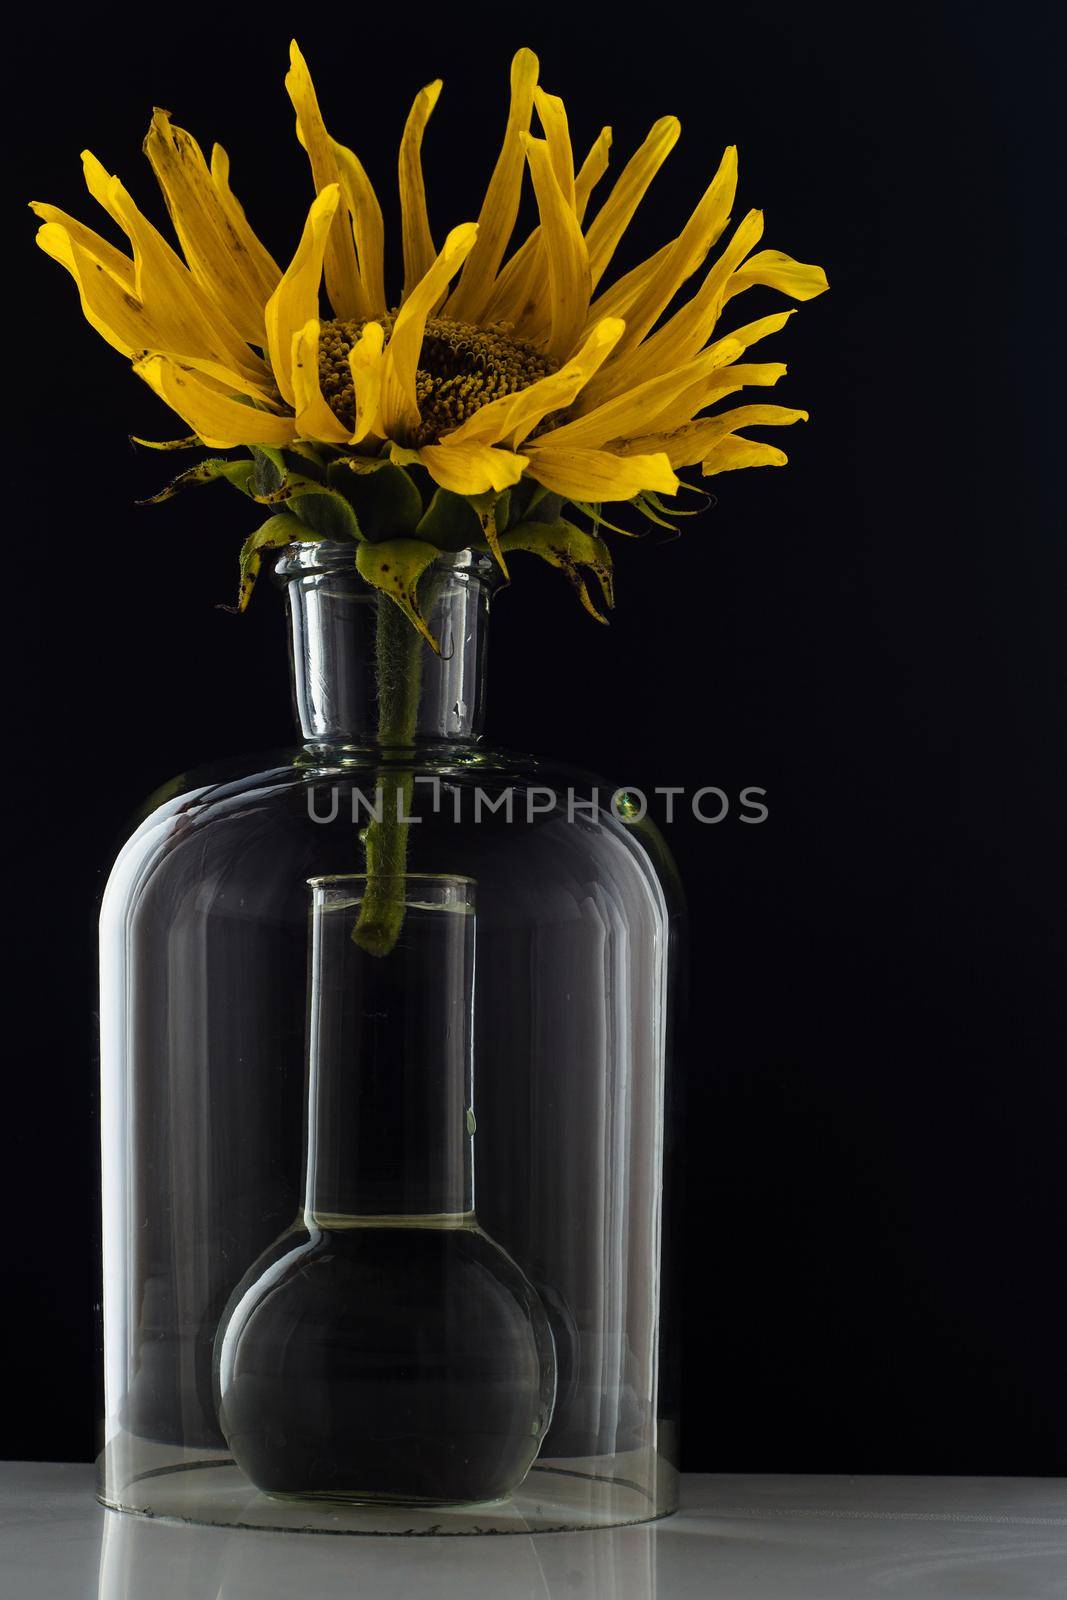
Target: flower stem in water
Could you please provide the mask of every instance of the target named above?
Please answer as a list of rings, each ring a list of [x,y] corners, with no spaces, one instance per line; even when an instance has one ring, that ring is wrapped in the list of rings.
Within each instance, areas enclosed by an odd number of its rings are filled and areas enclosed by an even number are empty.
[[[402,928],[405,910],[405,886],[409,825],[406,819],[413,790],[413,770],[388,764],[379,768],[380,816],[372,819],[364,833],[367,881],[352,939],[371,955],[386,956],[392,951]],[[383,595],[379,597],[376,634],[378,702],[378,742],[382,752],[410,751],[413,746],[420,692],[422,639],[395,603]]]

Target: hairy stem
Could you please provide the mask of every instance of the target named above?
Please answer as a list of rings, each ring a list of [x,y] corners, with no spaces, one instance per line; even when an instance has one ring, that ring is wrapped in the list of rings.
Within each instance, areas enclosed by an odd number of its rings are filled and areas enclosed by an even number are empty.
[[[381,816],[371,820],[364,834],[367,878],[366,889],[351,938],[370,955],[386,956],[393,950],[404,922],[406,872],[409,824],[406,819],[413,790],[413,771],[388,763],[379,768],[377,783],[381,802]],[[408,750],[413,746],[420,692],[422,639],[397,606],[384,595],[378,598],[376,634],[376,664],[378,695],[378,743],[382,751]]]

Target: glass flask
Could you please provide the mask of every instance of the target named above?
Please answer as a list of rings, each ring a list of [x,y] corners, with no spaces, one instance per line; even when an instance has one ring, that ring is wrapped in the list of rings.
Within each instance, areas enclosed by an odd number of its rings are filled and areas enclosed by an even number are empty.
[[[314,878],[308,998],[307,1133],[303,1210],[296,1223],[268,1248],[236,1287],[215,1339],[216,1400],[221,1430],[238,1465],[256,1487],[276,1495],[435,1504],[497,1500],[523,1483],[550,1419],[555,1392],[555,1352],[545,1310],[520,1269],[477,1223],[474,1194],[473,1012],[475,964],[474,883],[425,875],[396,881],[405,914],[397,944],[386,957],[365,952],[351,937],[367,878]]]
[[[162,792],[117,858],[100,914],[105,1403],[100,1498],[117,1509],[221,1525],[341,1532],[525,1532],[642,1522],[675,1508],[678,1367],[670,1218],[675,1127],[670,1025],[683,913],[669,856],[643,811],[591,776],[493,748],[482,737],[492,562],[470,550],[440,557],[422,601],[440,655],[421,642],[396,607],[355,574],[351,544],[291,545],[275,562],[286,605],[300,743],[282,755],[191,775]]]

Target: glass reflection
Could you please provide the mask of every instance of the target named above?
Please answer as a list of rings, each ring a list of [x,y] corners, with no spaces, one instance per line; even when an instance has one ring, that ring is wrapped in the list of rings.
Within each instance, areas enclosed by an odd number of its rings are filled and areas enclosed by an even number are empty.
[[[422,1600],[469,1600],[472,1593],[491,1594],[495,1600],[656,1600],[657,1524],[539,1536],[417,1538],[406,1540],[374,1535],[356,1541],[309,1535],[278,1535],[171,1524],[110,1512],[105,1512],[97,1600],[259,1600],[291,1600],[295,1594],[312,1595],[318,1600],[351,1600],[354,1594],[410,1593]]]

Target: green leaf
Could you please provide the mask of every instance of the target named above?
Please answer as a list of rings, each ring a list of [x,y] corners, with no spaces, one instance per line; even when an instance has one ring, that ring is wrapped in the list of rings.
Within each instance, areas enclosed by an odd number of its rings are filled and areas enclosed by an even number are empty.
[[[319,536],[289,513],[278,513],[271,517],[246,539],[240,554],[240,577],[237,610],[244,613],[250,600],[261,566],[263,554],[266,550],[281,548],[296,542],[315,542]]]
[[[232,483],[244,493],[251,493],[250,482],[255,467],[250,460],[230,460],[223,458],[210,458],[180,474],[165,488],[157,494],[137,503],[143,505],[158,504],[171,498],[183,488],[195,484],[223,479]]]
[[[607,619],[592,601],[582,569],[592,572],[598,580],[605,604],[609,609],[614,605],[611,553],[602,540],[562,519],[552,524],[530,521],[520,523],[503,535],[501,543],[505,551],[525,551],[540,556],[543,560],[565,572],[577,589],[583,607],[598,621],[607,624]]]
[[[422,515],[422,498],[408,471],[386,462],[371,474],[355,476],[339,462],[330,469],[330,482],[354,507],[362,536],[373,542],[413,535]]]
[[[360,524],[351,505],[342,494],[326,488],[293,494],[288,501],[293,514],[306,524],[321,538],[341,542],[347,539],[358,540],[361,535]],[[288,481],[293,482],[293,474]]]
[[[395,602],[435,652],[440,654],[439,645],[430,632],[419,608],[418,595],[419,580],[441,553],[437,546],[418,539],[400,538],[376,543],[362,543],[357,546],[355,558],[357,570],[364,579]]]

